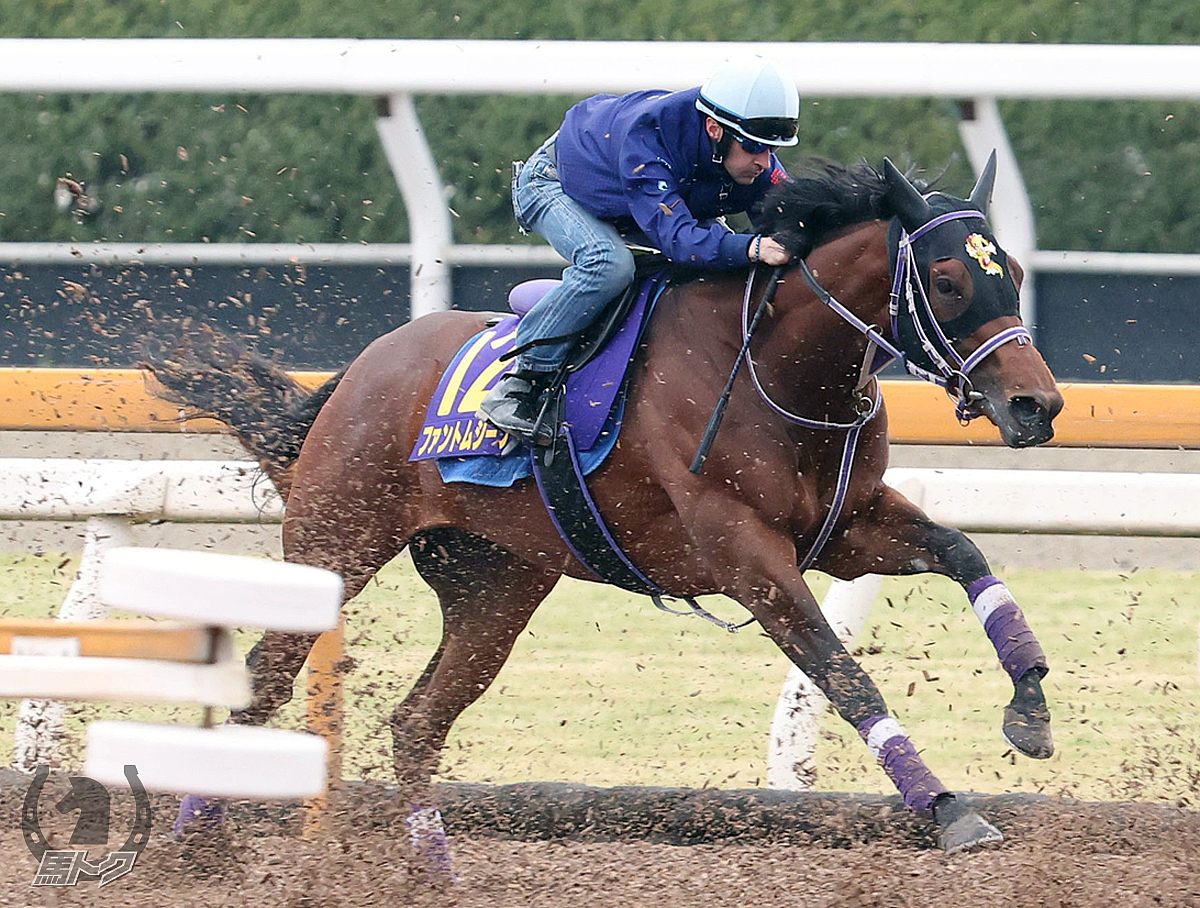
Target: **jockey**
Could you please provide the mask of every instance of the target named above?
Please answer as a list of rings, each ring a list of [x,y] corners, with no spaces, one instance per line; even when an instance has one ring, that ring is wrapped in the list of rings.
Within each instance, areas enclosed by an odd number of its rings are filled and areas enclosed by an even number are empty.
[[[753,211],[773,184],[788,178],[772,149],[796,144],[799,98],[795,85],[772,62],[758,57],[722,64],[701,87],[677,92],[641,91],[622,96],[594,95],[569,109],[559,129],[523,165],[513,180],[513,206],[518,224],[543,236],[570,264],[561,281],[520,322],[516,342],[519,355],[514,369],[503,377],[483,401],[479,410],[491,424],[528,445],[549,445],[551,428],[537,424],[543,399],[572,346],[574,334],[584,329],[634,278],[634,259],[625,238],[655,247],[673,262],[708,269],[734,269],[758,262],[780,266],[789,260],[788,252],[768,236],[733,233],[720,218],[727,214]]]

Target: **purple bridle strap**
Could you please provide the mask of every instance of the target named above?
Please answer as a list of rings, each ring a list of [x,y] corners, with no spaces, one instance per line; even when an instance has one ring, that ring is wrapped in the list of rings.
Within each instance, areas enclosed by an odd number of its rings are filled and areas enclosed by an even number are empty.
[[[909,242],[914,242],[925,234],[950,221],[959,219],[970,218],[986,220],[985,214],[977,210],[971,209],[952,211],[936,216],[908,235]]]
[[[1028,330],[1021,326],[1014,326],[997,333],[989,338],[964,361],[962,367],[962,373],[965,377],[976,365],[1002,345],[1015,340],[1020,346],[1032,342],[1032,338]]]
[[[939,375],[905,362],[906,368],[918,376],[947,388],[958,397],[957,413],[960,419],[969,419],[969,374],[981,361],[1007,342],[1016,341],[1022,345],[1032,342],[1032,335],[1022,326],[1013,326],[990,337],[965,359],[960,356],[943,332],[933,314],[923,286],[915,277],[911,244],[927,233],[948,222],[959,219],[985,219],[985,215],[976,209],[947,212],[932,219],[910,234],[902,230],[897,252],[890,302],[893,336],[899,336],[900,298],[906,285],[909,292],[909,309],[913,315],[913,323],[925,351],[938,367]],[[928,322],[932,326],[933,338],[927,334],[915,311],[917,294],[929,317]]]

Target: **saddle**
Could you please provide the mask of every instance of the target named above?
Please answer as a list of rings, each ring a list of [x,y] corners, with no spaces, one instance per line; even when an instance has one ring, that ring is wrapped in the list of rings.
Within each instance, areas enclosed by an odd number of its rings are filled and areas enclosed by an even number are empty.
[[[531,347],[568,340],[575,340],[563,364],[554,374],[544,397],[538,420],[540,424],[548,427],[552,436],[557,437],[566,418],[566,395],[568,378],[587,366],[606,348],[626,323],[642,289],[643,278],[636,278],[622,292],[607,305],[596,320],[583,331],[576,334],[541,339],[516,347],[501,356],[501,361],[511,361]],[[521,319],[547,294],[562,282],[556,279],[535,279],[515,286],[509,293],[509,307]],[[553,449],[543,449],[533,454],[554,457]],[[506,316],[498,316],[488,324],[499,324]],[[643,314],[643,319],[648,319],[648,308]]]
[[[531,461],[534,476],[547,511],[560,535],[574,556],[598,578],[626,590],[651,597],[657,608],[673,614],[699,616],[729,631],[734,631],[748,622],[739,625],[718,619],[700,606],[693,597],[685,596],[686,610],[674,610],[663,603],[668,594],[638,569],[613,537],[592,497],[570,424],[562,420],[562,406],[555,403],[548,406],[546,415],[554,420],[553,442],[549,447],[532,452]],[[638,301],[645,278],[638,277],[583,336],[568,358],[563,375],[575,372],[587,365],[624,325]],[[526,305],[525,294],[546,293],[554,284],[548,280],[543,287],[529,287],[515,298],[510,293],[510,307],[519,312]],[[638,330],[639,339],[649,320],[652,307],[647,305]],[[561,383],[550,393],[561,401],[565,385]],[[628,377],[623,375],[620,396],[623,400]]]
[[[639,277],[579,339],[562,372],[553,409],[554,444],[536,451],[523,447],[508,453],[501,443],[500,433],[476,416],[477,403],[512,361],[517,320],[558,282],[540,279],[516,286],[509,296],[514,315],[492,317],[484,331],[467,341],[447,367],[429,407],[425,424],[409,460],[435,459],[443,480],[503,487],[533,475],[548,513],[568,548],[597,578],[638,594],[650,595],[660,609],[679,614],[697,614],[731,631],[735,627],[712,616],[687,596],[688,611],[677,611],[662,604],[667,594],[643,574],[622,550],[605,523],[589,491],[585,475],[602,464],[615,445],[621,426],[629,367],[657,300],[675,275],[660,266]]]
[[[645,277],[636,275],[634,280],[579,337],[549,392],[550,397],[542,417],[551,421],[553,441],[548,448],[531,451],[532,470],[547,511],[560,535],[575,557],[599,578],[633,592],[654,595],[660,591],[632,565],[612,536],[591,497],[570,424],[564,421],[566,377],[577,372],[593,360],[624,324],[638,299]],[[520,315],[525,305],[525,294],[539,294],[530,307],[555,285],[557,281],[543,281],[540,286],[519,285],[510,295],[510,307]],[[649,320],[651,307],[647,306],[637,330],[639,338]],[[628,372],[622,375],[619,397],[623,399]]]
[[[551,384],[541,418],[549,422],[552,436],[556,439],[571,432],[571,425],[566,419],[566,396],[568,379],[588,366],[624,331],[632,342],[619,345],[627,358],[619,365],[620,375],[618,380],[615,368],[609,370],[605,383],[618,385],[616,398],[623,400],[629,363],[653,311],[653,302],[641,299],[649,290],[655,299],[670,280],[665,257],[657,254],[639,256],[633,280],[622,293],[612,300],[589,326],[577,334],[538,340],[509,351],[500,358],[508,361],[533,346],[574,339],[574,344]],[[560,282],[552,279],[525,282],[510,291],[509,304],[514,313],[522,317]],[[565,450],[558,442],[543,450],[533,452],[535,461],[540,457],[548,467]],[[636,324],[628,324],[635,308],[639,309]],[[650,284],[662,284],[656,291],[650,291]]]
[[[634,305],[644,282],[651,278],[664,275],[670,265],[662,253],[649,253],[639,253],[636,259],[634,278],[621,294],[612,300],[589,326],[579,333],[536,340],[506,353],[502,358],[511,359],[533,346],[574,340],[575,344],[566,358],[564,370],[566,374],[578,371],[590,362],[608,343],[621,328]],[[510,291],[508,299],[510,310],[519,317],[523,317],[549,292],[562,282],[558,279],[534,279],[517,285]],[[494,323],[507,316],[497,314]]]

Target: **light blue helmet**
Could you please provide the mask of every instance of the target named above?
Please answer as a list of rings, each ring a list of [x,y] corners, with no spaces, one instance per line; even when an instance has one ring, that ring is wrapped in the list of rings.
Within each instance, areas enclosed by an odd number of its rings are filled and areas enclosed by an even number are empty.
[[[800,99],[796,86],[775,64],[761,57],[756,56],[723,63],[703,85],[696,103],[697,109],[744,137],[770,146],[790,146],[797,144],[797,131]]]

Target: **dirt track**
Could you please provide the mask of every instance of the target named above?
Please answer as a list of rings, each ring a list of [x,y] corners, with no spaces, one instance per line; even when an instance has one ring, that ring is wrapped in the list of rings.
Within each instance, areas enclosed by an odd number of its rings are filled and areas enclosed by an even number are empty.
[[[899,810],[893,798],[812,795],[796,800],[763,793],[628,789],[544,789],[516,786],[492,791],[481,786],[448,787],[443,800],[460,882],[445,892],[433,890],[408,873],[404,837],[394,833],[385,788],[350,793],[326,838],[309,841],[294,834],[295,817],[281,825],[278,811],[235,810],[228,837],[210,847],[184,849],[165,835],[174,800],[156,797],[155,833],[132,873],[108,887],[30,888],[35,865],[17,830],[20,789],[9,784],[0,800],[6,833],[0,840],[0,905],[221,906],[430,906],[568,908],[597,905],[661,907],[665,901],[692,906],[919,906],[1092,908],[1096,906],[1200,906],[1200,814],[1168,807],[1132,804],[1097,804],[1028,796],[980,797],[974,802],[1005,832],[1006,842],[976,853],[946,856],[932,847],[928,827]],[[114,810],[113,841],[123,833]],[[557,831],[571,838],[545,839]]]

